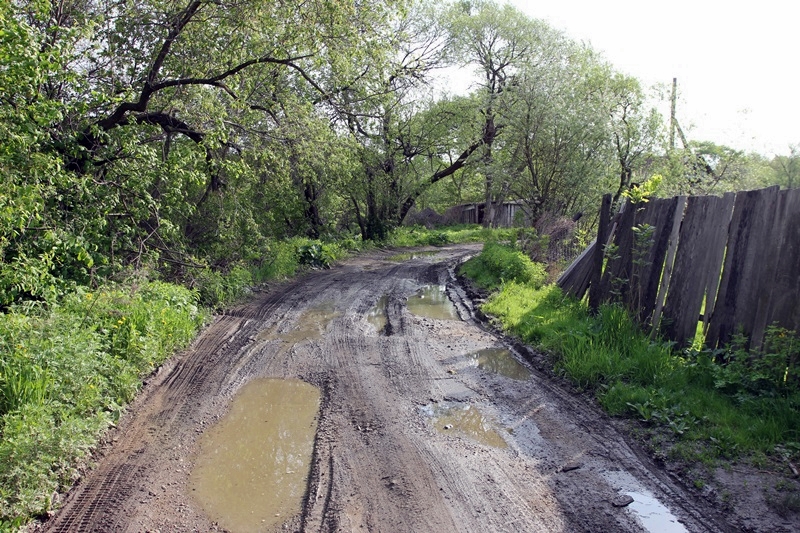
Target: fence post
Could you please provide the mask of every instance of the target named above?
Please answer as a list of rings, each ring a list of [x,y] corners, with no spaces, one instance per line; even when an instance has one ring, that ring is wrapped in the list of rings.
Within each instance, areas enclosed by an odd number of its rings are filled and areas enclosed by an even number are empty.
[[[601,287],[601,283],[603,260],[605,252],[605,246],[608,240],[608,235],[610,228],[610,219],[612,199],[612,194],[605,194],[602,199],[598,228],[598,232],[594,254],[592,272],[589,291],[589,307],[592,314],[596,314],[602,299]]]

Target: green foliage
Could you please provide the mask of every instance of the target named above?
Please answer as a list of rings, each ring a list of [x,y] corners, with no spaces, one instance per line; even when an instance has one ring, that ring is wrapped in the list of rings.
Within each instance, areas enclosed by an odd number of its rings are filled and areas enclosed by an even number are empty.
[[[214,309],[218,309],[244,295],[253,282],[253,277],[249,270],[239,265],[235,265],[225,274],[208,268],[201,271],[194,276],[193,281],[199,297],[199,304]]]
[[[318,242],[307,244],[303,244],[298,249],[299,260],[300,264],[310,266],[314,268],[322,268],[329,269],[334,258],[329,248],[325,244]]]
[[[142,378],[173,353],[191,342],[204,317],[196,305],[196,294],[183,288],[161,282],[151,282],[135,287],[105,287],[93,292],[81,289],[64,296],[59,303],[46,307],[38,305],[12,309],[0,316],[0,428],[3,438],[0,442],[0,521],[9,522],[45,513],[50,509],[52,492],[68,487],[99,433],[116,420],[138,389]]]
[[[654,195],[663,181],[663,177],[657,174],[652,176],[640,185],[634,185],[622,193],[622,196],[631,200],[631,203],[636,204],[648,202],[650,197]]]
[[[620,306],[604,305],[597,316],[591,316],[584,303],[563,296],[557,287],[549,286],[539,289],[521,283],[506,283],[482,306],[485,312],[494,316],[506,330],[552,354],[555,368],[581,388],[594,391],[600,402],[610,414],[634,417],[652,432],[666,431],[673,438],[672,451],[687,459],[713,460],[757,453],[788,453],[792,459],[800,458],[800,447],[794,449],[800,429],[800,398],[796,370],[798,340],[792,333],[778,328],[770,328],[763,353],[746,352],[742,338],[729,349],[715,352],[705,350],[676,353],[669,344],[651,341]]]
[[[800,393],[800,339],[795,332],[774,325],[767,328],[763,350],[749,350],[747,339],[741,335],[737,335],[727,349],[714,351],[706,357],[722,360],[722,364],[712,366],[715,387],[745,402],[755,397],[785,397]]]
[[[543,264],[533,262],[523,253],[513,248],[498,243],[490,242],[485,245],[481,254],[462,265],[460,272],[473,279],[479,286],[489,289],[498,287],[505,281],[523,284],[529,284],[534,287],[540,287],[545,283],[547,275]]]

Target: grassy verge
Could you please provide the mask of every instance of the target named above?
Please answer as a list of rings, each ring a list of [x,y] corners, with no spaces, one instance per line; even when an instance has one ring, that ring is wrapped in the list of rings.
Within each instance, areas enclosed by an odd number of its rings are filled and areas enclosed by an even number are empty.
[[[761,461],[771,458],[781,462],[800,459],[800,390],[792,385],[786,361],[797,356],[797,344],[772,350],[772,354],[749,354],[734,346],[725,351],[691,350],[677,352],[667,343],[653,342],[639,330],[624,310],[616,306],[603,306],[597,316],[591,316],[583,303],[564,297],[556,286],[539,287],[534,284],[506,280],[484,305],[483,311],[494,317],[502,327],[525,342],[551,354],[555,371],[567,377],[579,388],[593,392],[603,407],[612,415],[631,417],[640,421],[654,451],[680,459],[708,461],[745,456]],[[464,266],[463,271],[478,280],[488,275],[484,270],[486,263],[477,258]],[[754,366],[752,360],[769,361],[771,356],[778,364]],[[777,337],[786,333],[775,331]]]
[[[133,287],[108,287],[93,291],[79,290],[67,296],[57,306],[16,308],[0,315],[0,492],[0,529],[10,529],[22,525],[34,516],[46,513],[51,507],[51,494],[70,485],[100,433],[117,420],[125,404],[131,400],[141,385],[141,379],[170,355],[190,342],[204,319],[204,313],[196,306],[196,293],[167,283],[152,282]]]

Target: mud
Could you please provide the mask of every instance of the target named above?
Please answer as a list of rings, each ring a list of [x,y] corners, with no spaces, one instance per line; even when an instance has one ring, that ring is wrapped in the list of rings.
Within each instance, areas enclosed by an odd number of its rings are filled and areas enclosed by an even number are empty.
[[[207,440],[236,408],[234,398],[250,383],[267,377],[303,381],[321,390],[311,462],[299,509],[262,528],[310,532],[356,531],[419,532],[646,532],[641,517],[630,506],[614,506],[629,488],[614,483],[607,472],[623,472],[638,492],[656,499],[687,532],[736,531],[724,518],[654,464],[593,405],[527,364],[528,353],[511,350],[510,355],[531,374],[520,380],[481,367],[468,355],[503,345],[503,340],[474,320],[474,306],[454,279],[454,266],[481,249],[479,245],[438,248],[435,255],[388,262],[392,251],[360,256],[328,271],[316,271],[261,294],[216,318],[191,347],[155,373],[96,457],[96,465],[70,492],[61,511],[37,529],[54,532],[93,531],[192,531],[237,530],[192,494]],[[436,405],[467,406],[481,417],[475,423],[495,433],[503,444],[487,442],[447,421],[439,428],[432,411]],[[423,289],[440,286],[456,312],[441,320],[409,312],[409,301]],[[373,323],[376,307],[381,309],[381,322]]]
[[[208,516],[230,531],[253,532],[268,530],[282,523],[285,516],[292,516],[300,511],[310,468],[320,395],[317,388],[299,380],[259,379],[245,385],[233,401],[229,412],[198,441],[198,453],[194,459],[195,465],[190,474],[190,484],[193,496]]]

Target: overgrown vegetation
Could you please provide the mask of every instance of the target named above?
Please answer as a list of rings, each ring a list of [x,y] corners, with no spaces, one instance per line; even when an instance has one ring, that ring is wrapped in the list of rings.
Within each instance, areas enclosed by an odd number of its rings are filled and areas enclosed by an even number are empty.
[[[45,513],[51,508],[51,495],[75,481],[81,464],[100,433],[117,420],[121,412],[140,387],[141,379],[175,351],[188,345],[206,316],[197,306],[197,293],[158,281],[123,287],[104,286],[92,291],[81,288],[48,306],[37,304],[12,308],[0,315],[0,488],[0,527],[20,526],[30,517]]]
[[[486,289],[495,289],[505,282],[512,282],[529,285],[533,287],[540,287],[545,283],[547,276],[544,265],[540,263],[534,263],[529,257],[519,250],[512,247],[495,242],[488,242],[480,255],[462,266],[461,272],[471,278],[480,286]]]
[[[594,393],[604,408],[612,415],[632,417],[640,421],[657,453],[668,453],[683,459],[710,461],[740,457],[770,457],[780,462],[800,459],[800,384],[797,366],[800,342],[794,333],[771,327],[764,353],[748,352],[743,338],[724,350],[691,349],[677,352],[667,343],[652,340],[635,325],[625,310],[615,305],[603,305],[596,316],[591,316],[585,303],[566,297],[553,285],[542,287],[517,281],[506,281],[483,306],[483,310],[494,317],[503,328],[551,355],[554,370],[569,378],[577,387]],[[488,263],[478,258],[465,265],[464,271],[477,279],[492,275],[482,271]]]

